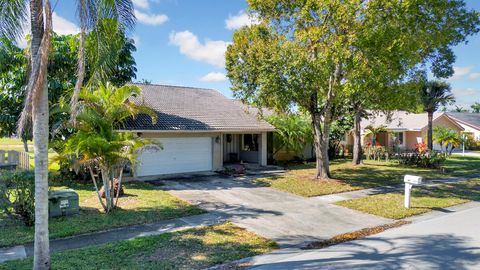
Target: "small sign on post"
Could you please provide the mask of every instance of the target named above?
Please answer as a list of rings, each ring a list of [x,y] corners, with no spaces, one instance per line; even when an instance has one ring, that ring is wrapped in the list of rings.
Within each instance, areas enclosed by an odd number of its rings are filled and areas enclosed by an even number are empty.
[[[421,185],[423,182],[423,178],[419,176],[407,175],[405,175],[404,180],[405,185],[404,202],[404,207],[406,208],[410,208],[410,204],[411,190],[413,186],[417,185]]]

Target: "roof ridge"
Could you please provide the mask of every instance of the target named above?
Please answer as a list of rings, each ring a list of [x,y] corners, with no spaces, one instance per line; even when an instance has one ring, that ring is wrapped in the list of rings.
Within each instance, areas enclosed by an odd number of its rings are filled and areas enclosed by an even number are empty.
[[[214,91],[220,93],[218,90],[210,88],[203,88],[190,86],[172,85],[166,84],[146,83],[132,83],[133,85],[137,85],[154,86],[172,87],[175,88],[184,88],[188,89],[203,90]]]

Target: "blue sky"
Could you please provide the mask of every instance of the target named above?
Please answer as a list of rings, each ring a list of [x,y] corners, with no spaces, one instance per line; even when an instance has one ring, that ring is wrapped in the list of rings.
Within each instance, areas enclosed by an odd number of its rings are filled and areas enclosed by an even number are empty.
[[[225,76],[223,54],[236,28],[252,22],[243,12],[247,6],[244,0],[134,0],[136,14],[138,21],[135,29],[131,36],[137,41],[137,51],[135,55],[138,70],[137,79],[147,79],[154,83],[213,88],[218,90],[227,96],[231,97],[230,85]],[[469,38],[468,44],[455,47],[457,57],[455,65],[456,74],[449,81],[457,98],[457,105],[466,107],[476,101],[480,103],[480,35]],[[54,31],[65,34],[78,32],[74,1],[58,1],[54,13]],[[480,11],[480,0],[466,0],[468,7]]]

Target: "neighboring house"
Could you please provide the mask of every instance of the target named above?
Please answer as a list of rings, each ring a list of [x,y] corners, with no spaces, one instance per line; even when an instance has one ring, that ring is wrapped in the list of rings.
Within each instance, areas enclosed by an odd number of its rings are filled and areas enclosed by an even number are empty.
[[[263,120],[259,120],[255,112],[247,112],[242,104],[227,98],[215,90],[173,86],[138,84],[142,91],[144,103],[155,110],[158,116],[158,122],[153,125],[149,116],[140,115],[136,118],[126,121],[121,131],[135,132],[141,137],[159,141],[164,149],[160,150],[146,150],[139,153],[134,177],[140,177],[221,170],[226,163],[246,162],[262,165],[267,165],[267,133],[274,131],[274,127]],[[139,98],[132,98],[136,102],[140,102]]]
[[[402,150],[414,150],[417,143],[426,142],[426,140],[428,129],[428,118],[427,113],[414,114],[403,111],[395,111],[389,116],[382,113],[374,114],[367,119],[363,119],[361,123],[362,145],[369,143],[372,143],[372,135],[365,135],[367,126],[379,127],[384,126],[388,131],[377,135],[376,138],[377,143],[388,148],[393,148],[396,146]],[[433,119],[433,126],[447,127],[454,130],[459,133],[464,132],[465,128],[448,114],[439,112],[434,114]],[[353,134],[351,131],[347,137],[347,145],[353,145]],[[440,150],[440,146],[435,144],[434,145],[434,149]]]
[[[470,133],[473,135],[474,139],[480,141],[480,113],[469,113],[457,112],[453,112],[451,113],[447,113],[447,114],[451,119],[455,120],[458,124],[464,128],[464,132],[466,133]]]

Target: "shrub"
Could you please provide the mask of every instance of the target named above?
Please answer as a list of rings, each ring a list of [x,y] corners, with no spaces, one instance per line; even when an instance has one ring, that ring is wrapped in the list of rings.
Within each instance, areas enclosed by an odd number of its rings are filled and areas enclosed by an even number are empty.
[[[14,171],[12,172],[4,172],[0,173],[0,210],[9,216],[23,221],[26,226],[33,226],[35,214],[34,197],[34,173],[31,171]]]
[[[443,165],[446,160],[446,155],[434,151],[430,152],[427,151],[423,152],[415,151],[417,152],[401,154],[399,157],[400,164],[410,166],[416,166],[422,168],[438,168]]]
[[[364,148],[364,152],[367,160],[376,160],[380,161],[385,158],[385,161],[388,161],[390,154],[386,147],[382,146],[378,144],[374,146],[367,144]]]

